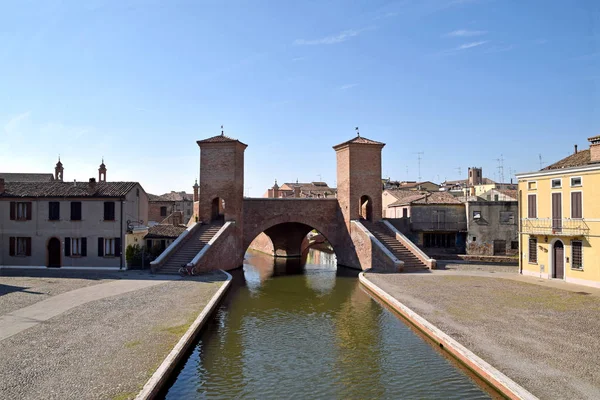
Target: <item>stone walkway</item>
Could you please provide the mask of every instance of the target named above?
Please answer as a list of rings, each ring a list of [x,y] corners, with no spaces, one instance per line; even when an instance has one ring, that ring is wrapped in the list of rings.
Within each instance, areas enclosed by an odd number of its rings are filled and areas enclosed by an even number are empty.
[[[0,310],[6,311],[0,317],[0,398],[23,399],[122,399],[133,398],[226,279],[225,275],[219,272],[198,277],[181,279],[173,276],[152,276],[145,272],[122,272],[85,276],[90,272],[78,272],[63,276],[53,271],[27,276],[0,276]]]
[[[600,297],[600,290],[559,282],[520,276],[516,274],[469,271],[433,271],[432,273],[410,274],[389,274],[367,273],[366,277],[388,293],[432,323],[538,397],[545,399],[600,399]]]

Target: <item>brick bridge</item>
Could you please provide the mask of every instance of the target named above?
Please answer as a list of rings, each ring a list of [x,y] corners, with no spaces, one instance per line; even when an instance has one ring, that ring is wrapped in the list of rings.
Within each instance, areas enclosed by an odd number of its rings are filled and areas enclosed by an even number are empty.
[[[154,271],[175,272],[183,264],[192,265],[199,271],[218,269],[230,270],[241,266],[246,251],[251,245],[276,256],[300,256],[303,239],[314,228],[327,239],[333,248],[339,264],[359,269],[378,268],[401,270],[406,267],[417,268],[432,267],[431,261],[389,225],[381,221],[382,207],[381,154],[384,144],[359,136],[333,147],[337,160],[337,198],[329,199],[282,198],[244,198],[244,152],[248,145],[222,134],[197,142],[200,148],[200,182],[194,186],[194,223],[151,264]]]

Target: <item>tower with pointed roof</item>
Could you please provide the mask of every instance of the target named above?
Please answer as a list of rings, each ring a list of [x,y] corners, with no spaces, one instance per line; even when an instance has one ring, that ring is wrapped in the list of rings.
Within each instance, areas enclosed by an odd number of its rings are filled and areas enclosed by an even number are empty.
[[[98,182],[106,182],[106,174],[107,170],[105,164],[104,165],[104,160],[102,157],[102,162],[99,167],[99,177]]]
[[[230,221],[236,221],[241,225],[244,188],[244,152],[247,146],[238,140],[227,136],[221,130],[221,134],[197,142],[200,148],[200,175],[198,203],[199,220],[205,223],[221,220]]]
[[[381,152],[385,144],[360,136],[357,129],[357,137],[333,147],[336,152],[337,164],[337,197],[345,222],[350,230],[350,220],[360,220],[377,221],[382,218],[382,194],[381,171]]]
[[[54,179],[57,181],[63,181],[63,176],[64,168],[59,155],[58,160],[58,161],[55,167],[55,175]]]

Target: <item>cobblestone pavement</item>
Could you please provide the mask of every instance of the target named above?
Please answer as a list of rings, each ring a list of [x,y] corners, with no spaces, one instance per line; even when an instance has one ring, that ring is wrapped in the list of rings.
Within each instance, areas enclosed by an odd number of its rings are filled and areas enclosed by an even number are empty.
[[[100,273],[96,276],[87,272],[70,272],[68,277],[44,274],[34,277],[0,276],[0,309],[10,311],[0,315],[0,319],[39,306],[40,311],[45,309],[42,305],[73,293],[86,293],[84,287],[95,293],[88,301],[74,307],[64,307],[64,312],[12,335],[0,341],[0,398],[15,399],[122,399],[133,398],[227,278],[219,272],[191,278],[152,276],[145,272],[113,273]],[[14,289],[6,290],[3,286],[27,288],[16,298]],[[130,291],[122,291],[130,280]],[[119,291],[115,291],[116,284],[121,284]],[[106,294],[97,298],[98,291]],[[19,304],[24,308],[16,309]]]
[[[413,274],[393,274],[367,273],[366,277],[388,293],[432,323],[538,397],[545,399],[600,399],[600,297],[600,290],[557,282],[550,282],[515,274],[462,271],[434,271],[433,273]]]

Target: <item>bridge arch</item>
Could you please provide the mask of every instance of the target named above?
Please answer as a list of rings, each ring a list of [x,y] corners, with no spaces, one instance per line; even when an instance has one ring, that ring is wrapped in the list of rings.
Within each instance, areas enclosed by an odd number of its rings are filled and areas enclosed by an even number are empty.
[[[302,242],[311,230],[316,230],[328,241],[337,257],[338,247],[338,234],[337,203],[336,199],[306,200],[244,199],[243,248],[244,252],[248,249],[253,240],[263,233],[270,239],[277,255],[288,256],[300,256]],[[289,212],[295,208],[305,212]],[[279,213],[278,207],[283,207]]]

